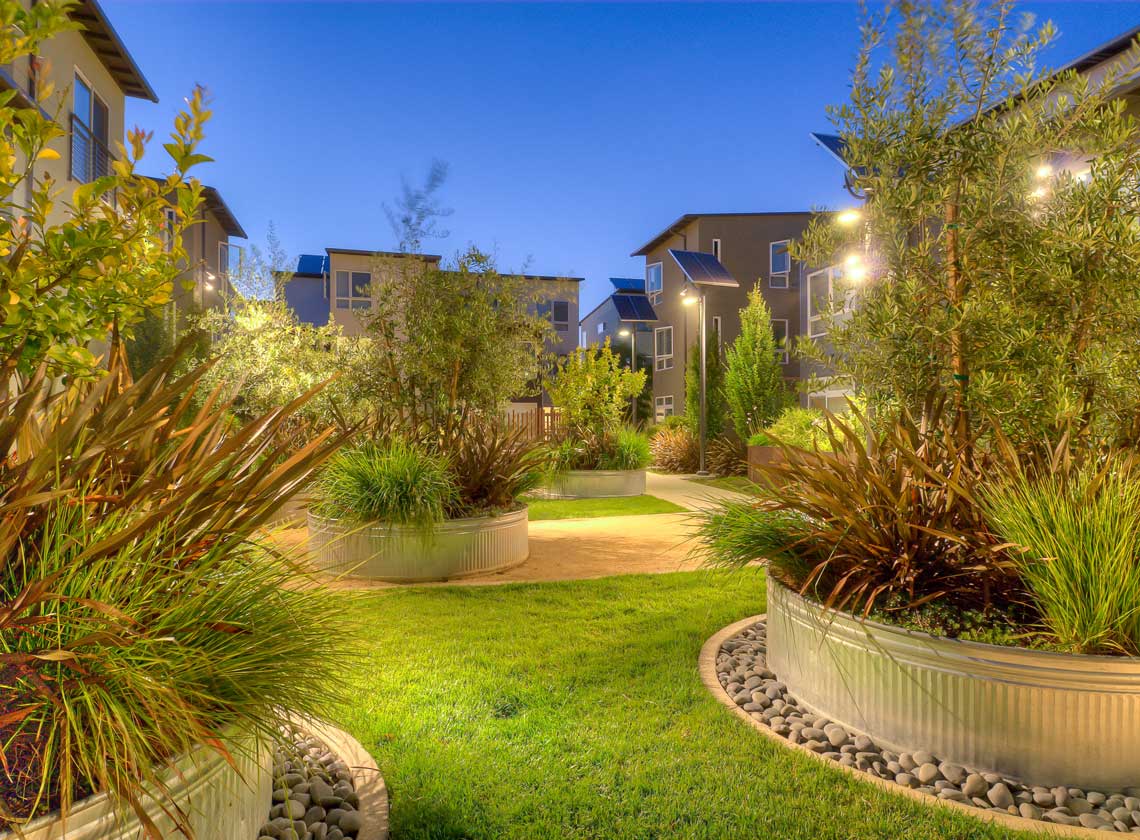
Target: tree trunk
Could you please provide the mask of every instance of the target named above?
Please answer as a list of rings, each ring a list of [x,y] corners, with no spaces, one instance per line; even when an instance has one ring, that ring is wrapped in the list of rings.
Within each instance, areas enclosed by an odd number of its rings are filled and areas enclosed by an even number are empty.
[[[966,356],[959,317],[964,296],[963,280],[960,273],[958,241],[958,226],[959,222],[957,197],[947,204],[945,213],[947,290],[949,308],[954,321],[950,330],[950,343],[952,375],[955,384],[953,430],[956,441],[964,452],[968,447],[970,421],[968,402],[969,366]]]

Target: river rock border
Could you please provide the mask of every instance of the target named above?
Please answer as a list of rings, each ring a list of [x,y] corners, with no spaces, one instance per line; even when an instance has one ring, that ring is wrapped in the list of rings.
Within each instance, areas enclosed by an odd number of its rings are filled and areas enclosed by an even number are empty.
[[[258,840],[388,840],[388,800],[386,788],[374,761],[357,741],[343,731],[310,719],[296,720],[282,735],[273,755],[273,791],[267,820],[259,829]]]
[[[952,764],[921,750],[900,754],[878,748],[869,736],[851,731],[799,707],[778,677],[766,668],[766,616],[755,616],[727,627],[706,642],[700,656],[701,679],[717,699],[770,738],[869,781],[885,789],[927,803],[933,803],[1021,830],[1033,830],[1057,836],[1080,837],[1103,836],[1104,832],[1140,834],[1140,786],[1113,792],[1084,791],[1076,788],[1031,786],[989,771]]]

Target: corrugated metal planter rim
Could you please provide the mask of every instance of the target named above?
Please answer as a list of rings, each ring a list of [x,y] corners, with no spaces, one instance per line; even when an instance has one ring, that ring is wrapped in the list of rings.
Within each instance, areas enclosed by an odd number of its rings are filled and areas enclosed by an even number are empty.
[[[231,752],[236,769],[217,751],[203,746],[177,761],[165,775],[174,802],[187,813],[197,840],[242,840],[256,837],[258,829],[266,820],[272,793],[272,753],[266,744],[259,744],[255,750],[251,744],[242,749],[234,747]],[[145,835],[134,813],[123,815],[116,810],[108,794],[100,793],[76,803],[71,808],[65,825],[57,813],[40,818],[23,827],[23,840],[134,840]],[[145,809],[166,837],[179,837],[170,818],[164,814],[158,803],[152,800]],[[17,840],[17,834],[0,833],[0,840]]]
[[[1072,655],[946,639],[856,618],[810,602],[769,577],[768,594],[768,665],[803,705],[851,729],[867,733],[882,746],[898,751],[922,749],[959,764],[987,768],[1036,784],[1084,786],[1099,790],[1116,790],[1140,783],[1140,658]]]
[[[637,496],[644,494],[646,489],[646,469],[639,470],[573,470],[560,473],[553,481],[550,489],[551,495],[566,499],[583,498],[607,498]]]
[[[308,515],[309,536],[315,567],[324,572],[374,580],[403,583],[447,580],[502,571],[523,563],[529,556],[527,507],[499,515],[444,521],[427,534],[416,528],[379,523],[362,525],[318,516],[310,511]]]

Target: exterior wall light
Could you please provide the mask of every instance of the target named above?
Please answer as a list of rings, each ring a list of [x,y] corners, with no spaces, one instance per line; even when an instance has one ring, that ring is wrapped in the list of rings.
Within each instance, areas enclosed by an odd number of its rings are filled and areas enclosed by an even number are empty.
[[[858,210],[849,209],[841,212],[837,215],[836,219],[839,224],[848,226],[858,222],[861,218],[861,214]]]

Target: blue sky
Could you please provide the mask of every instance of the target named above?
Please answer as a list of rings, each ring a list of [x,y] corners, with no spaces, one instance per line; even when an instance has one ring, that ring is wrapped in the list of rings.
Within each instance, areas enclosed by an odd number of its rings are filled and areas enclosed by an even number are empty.
[[[396,244],[381,207],[398,193],[401,175],[419,181],[434,157],[452,166],[443,201],[454,209],[448,237],[424,249],[450,256],[469,242],[495,252],[502,268],[587,277],[582,290],[583,314],[606,293],[608,276],[639,275],[642,263],[628,255],[681,213],[803,209],[844,204],[840,169],[808,138],[808,131],[829,129],[824,107],[843,100],[854,54],[858,9],[855,3],[527,3],[259,2],[215,0],[102,0],[108,15],[160,97],[160,104],[131,101],[127,122],[156,130],[155,167],[161,168],[159,142],[185,94],[198,82],[212,91],[215,112],[205,149],[217,162],[201,168],[198,177],[219,188],[255,243],[261,244],[271,219],[291,255],[332,247],[387,248]],[[1140,23],[1140,4],[1076,2],[1026,2],[1021,8],[1058,23],[1062,36],[1052,55],[1059,64]]]

